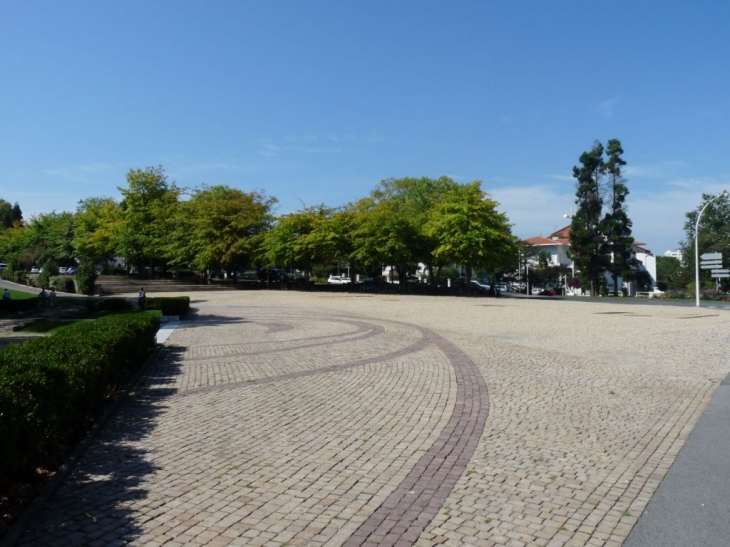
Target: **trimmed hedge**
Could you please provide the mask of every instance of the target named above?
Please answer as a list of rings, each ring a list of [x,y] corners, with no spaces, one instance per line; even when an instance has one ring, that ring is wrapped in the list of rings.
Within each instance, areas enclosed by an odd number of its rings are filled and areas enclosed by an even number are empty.
[[[0,350],[0,463],[0,479],[13,475],[24,475],[32,471],[54,447],[80,428],[87,418],[99,411],[108,393],[116,387],[127,382],[155,348],[155,336],[159,328],[160,316],[159,311],[105,316],[93,322],[81,322],[70,325],[50,337],[33,339],[21,344],[12,345]]]
[[[0,300],[0,313],[8,313],[24,311],[36,308],[40,305],[40,300],[37,296],[33,298],[11,300]]]
[[[127,299],[123,298],[101,298],[97,299],[86,299],[86,306],[89,311],[96,312],[106,311],[109,312],[119,312],[132,310],[134,307],[132,303]]]
[[[181,318],[186,314],[190,307],[190,296],[181,296],[179,297],[146,297],[144,307],[147,310],[160,310],[164,316],[180,316]]]

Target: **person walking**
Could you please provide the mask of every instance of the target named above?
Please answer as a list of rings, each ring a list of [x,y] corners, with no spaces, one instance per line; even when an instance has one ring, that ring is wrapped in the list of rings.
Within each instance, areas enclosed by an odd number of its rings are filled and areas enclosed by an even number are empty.
[[[56,304],[56,295],[55,288],[52,288],[49,295],[49,304],[51,308],[55,308]]]
[[[44,308],[47,306],[48,298],[48,294],[45,289],[46,288],[42,288],[42,290],[39,294],[40,299],[41,307]]]
[[[146,293],[144,289],[145,288],[140,288],[140,290],[138,296],[138,306],[140,310],[144,310],[145,306],[146,298]]]
[[[10,301],[12,297],[10,292],[8,288],[5,288],[3,294],[3,298],[2,296],[3,301]]]

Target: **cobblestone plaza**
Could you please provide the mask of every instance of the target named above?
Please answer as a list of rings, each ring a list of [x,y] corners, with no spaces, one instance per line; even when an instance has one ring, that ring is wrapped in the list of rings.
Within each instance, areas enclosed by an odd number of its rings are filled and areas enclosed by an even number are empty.
[[[142,381],[112,415],[68,477],[32,521],[18,544],[30,546],[191,545],[342,546],[524,545],[619,546],[626,539],[730,365],[724,346],[730,321],[728,311],[674,306],[507,298],[460,298],[276,291],[197,293],[193,298],[194,313],[175,330],[145,370]]]

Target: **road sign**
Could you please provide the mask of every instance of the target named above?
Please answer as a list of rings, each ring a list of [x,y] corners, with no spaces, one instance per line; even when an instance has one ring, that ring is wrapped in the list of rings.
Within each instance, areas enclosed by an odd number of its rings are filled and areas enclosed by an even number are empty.
[[[713,269],[712,271],[711,269],[711,274],[721,274],[730,273],[730,269]]]
[[[719,267],[722,267],[722,262],[701,262],[700,264],[700,268],[703,269],[715,269]]]
[[[728,274],[715,274],[711,275],[711,277],[716,278],[730,278],[730,273],[726,273]]]
[[[722,253],[718,252],[714,253],[706,253],[701,255],[700,258],[703,260],[721,260],[722,258]]]

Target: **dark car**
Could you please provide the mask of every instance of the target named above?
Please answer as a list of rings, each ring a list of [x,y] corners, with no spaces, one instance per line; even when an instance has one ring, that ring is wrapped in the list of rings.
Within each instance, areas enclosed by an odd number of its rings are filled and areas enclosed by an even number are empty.
[[[500,296],[500,291],[494,287],[487,284],[481,283],[475,280],[470,280],[470,286],[472,293],[477,294],[482,294],[488,296]]]
[[[262,269],[258,271],[258,277],[261,282],[270,282],[285,283],[289,281],[289,275],[283,269],[275,268],[268,268],[266,269]]]

